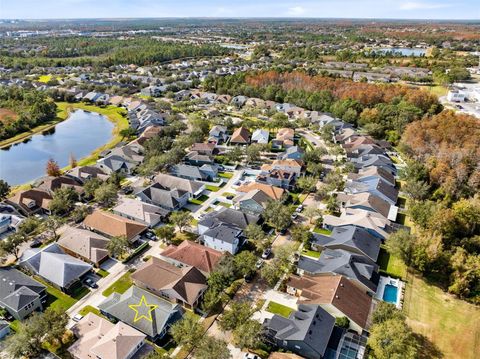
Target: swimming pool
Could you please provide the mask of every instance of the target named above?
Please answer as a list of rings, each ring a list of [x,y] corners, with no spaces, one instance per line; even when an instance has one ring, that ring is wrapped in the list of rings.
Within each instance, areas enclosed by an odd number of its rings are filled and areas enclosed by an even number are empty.
[[[390,284],[386,284],[384,288],[383,296],[383,300],[387,302],[389,302],[395,304],[397,303],[398,293],[398,288],[395,286]]]

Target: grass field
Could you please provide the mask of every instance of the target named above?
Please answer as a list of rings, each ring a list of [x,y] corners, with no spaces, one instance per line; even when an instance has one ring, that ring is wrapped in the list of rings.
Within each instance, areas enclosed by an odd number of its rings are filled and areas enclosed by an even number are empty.
[[[302,251],[302,255],[303,255],[314,258],[319,258],[321,254],[321,253],[316,251],[303,249]]]
[[[79,311],[80,316],[81,315],[84,316],[88,314],[88,313],[92,313],[98,315],[98,316],[102,316],[102,315],[98,309],[92,306],[88,305],[84,307]]]
[[[325,235],[329,236],[332,232],[329,230],[322,228],[315,227],[313,231],[314,232],[316,233]]]
[[[434,86],[428,87],[428,91],[433,94],[439,97],[447,95],[448,91],[449,90],[445,87],[440,85],[438,85]]]
[[[377,263],[379,264],[381,272],[388,275],[405,280],[407,275],[407,269],[404,263],[398,258],[390,255],[384,247],[382,247],[379,254]]]
[[[34,278],[39,281],[47,287],[47,291],[48,295],[47,298],[47,302],[43,307],[61,308],[64,312],[65,311],[76,303],[78,300],[66,294],[37,277]]]
[[[201,195],[200,197],[194,199],[190,199],[189,202],[190,203],[198,205],[200,205],[206,201],[209,197],[205,195]]]
[[[132,285],[131,274],[131,272],[127,272],[123,275],[115,282],[109,287],[102,292],[103,296],[107,297],[114,292],[116,292],[122,294]]]
[[[220,187],[210,185],[206,185],[205,188],[207,190],[212,192],[216,192],[220,190]]]
[[[458,299],[444,292],[439,288],[428,283],[422,278],[409,273],[404,306],[404,310],[408,318],[408,323],[414,331],[426,337],[442,354],[444,359],[473,359],[479,357],[480,349],[480,308]]]
[[[269,312],[280,315],[284,317],[287,317],[295,310],[291,308],[275,302],[269,302],[267,308],[265,309]]]

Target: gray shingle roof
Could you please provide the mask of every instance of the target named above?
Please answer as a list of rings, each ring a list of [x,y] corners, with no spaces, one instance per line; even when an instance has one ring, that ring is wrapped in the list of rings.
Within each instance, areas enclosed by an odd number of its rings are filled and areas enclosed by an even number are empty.
[[[225,242],[230,243],[234,243],[243,232],[235,226],[227,224],[222,223],[211,228],[204,233],[204,236],[212,237],[213,238],[220,239]]]
[[[315,275],[327,273],[334,273],[339,275],[343,275],[352,280],[358,281],[370,290],[370,291],[375,292],[378,284],[378,265],[371,263],[371,260],[364,256],[356,254],[340,249],[330,250],[332,249],[325,249],[318,260],[302,256],[300,258],[298,264],[298,268],[312,275]]]
[[[315,240],[320,246],[333,249],[341,246],[350,251],[367,256],[374,262],[377,260],[380,249],[381,240],[371,234],[363,228],[350,225],[347,226],[335,227],[330,236],[324,236],[314,233]]]
[[[7,306],[17,311],[33,301],[35,299],[39,297],[39,293],[43,292],[46,288],[44,285],[38,282],[16,269],[8,267],[4,268],[0,268],[0,306]]]
[[[125,293],[121,294],[114,292],[99,305],[99,309],[106,313],[152,337],[154,337],[161,333],[165,326],[169,323],[181,318],[182,311],[179,305],[171,303],[142,289],[132,285]],[[133,305],[138,305],[142,298],[144,297],[148,305],[156,305],[156,307],[151,313],[151,321],[144,318],[134,321],[136,313],[133,309],[128,306]]]
[[[274,333],[274,338],[280,341],[301,341],[308,345],[322,355],[325,353],[335,322],[335,318],[328,313],[318,305],[312,305],[300,304],[297,311],[290,314],[289,319],[275,314],[271,319],[265,321],[264,326],[268,330]]]
[[[204,219],[198,223],[209,227],[213,226],[213,224],[217,222],[221,222],[234,225],[243,230],[250,224],[259,222],[259,216],[244,213],[244,212],[229,208],[222,208],[221,210],[211,213],[204,217]]]
[[[21,259],[20,264],[30,270],[44,278],[50,282],[55,284],[63,288],[67,288],[70,284],[81,277],[82,275],[91,270],[92,266],[65,253],[57,243],[52,243],[52,244],[41,249],[25,251]]]

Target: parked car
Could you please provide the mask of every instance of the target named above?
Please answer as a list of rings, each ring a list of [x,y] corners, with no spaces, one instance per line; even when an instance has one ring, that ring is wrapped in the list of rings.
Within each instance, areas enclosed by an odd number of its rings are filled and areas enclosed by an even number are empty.
[[[293,214],[292,212],[291,218],[292,220],[296,219],[299,215],[298,212],[294,212]]]
[[[262,259],[268,259],[268,258],[272,252],[271,248],[269,248],[271,247],[267,248],[263,251],[262,256],[261,254]]]
[[[84,282],[87,286],[93,289],[98,288],[98,286],[91,278],[87,278]]]
[[[260,258],[260,259],[257,260],[256,264],[256,268],[257,270],[261,269],[262,265],[263,267],[264,261],[264,260]]]
[[[243,359],[261,359],[260,357],[254,354],[250,353],[245,353],[243,357]]]
[[[304,208],[303,205],[299,205],[296,209],[295,211],[298,213],[302,212],[303,208]]]
[[[226,199],[231,200],[236,196],[233,195],[230,195],[226,196]]]
[[[83,315],[79,314],[77,314],[71,319],[75,322],[79,322],[83,317]]]
[[[42,245],[42,241],[39,239],[37,238],[33,240],[30,245],[30,248],[37,248],[41,246]]]
[[[155,234],[156,233],[150,232],[152,231],[148,231],[144,234],[146,235],[144,236],[150,240],[157,240],[157,238]]]

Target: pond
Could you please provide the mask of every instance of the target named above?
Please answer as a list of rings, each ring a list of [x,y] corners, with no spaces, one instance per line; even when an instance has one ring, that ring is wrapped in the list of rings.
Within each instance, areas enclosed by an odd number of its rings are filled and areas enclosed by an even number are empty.
[[[54,128],[43,133],[34,135],[22,142],[0,150],[0,178],[6,181],[12,186],[30,182],[44,175],[47,161],[51,158],[57,161],[60,167],[68,166],[71,154],[78,160],[89,155],[94,150],[102,146],[111,140],[114,124],[104,116],[96,113],[80,110],[74,110],[66,120],[60,123]]]

